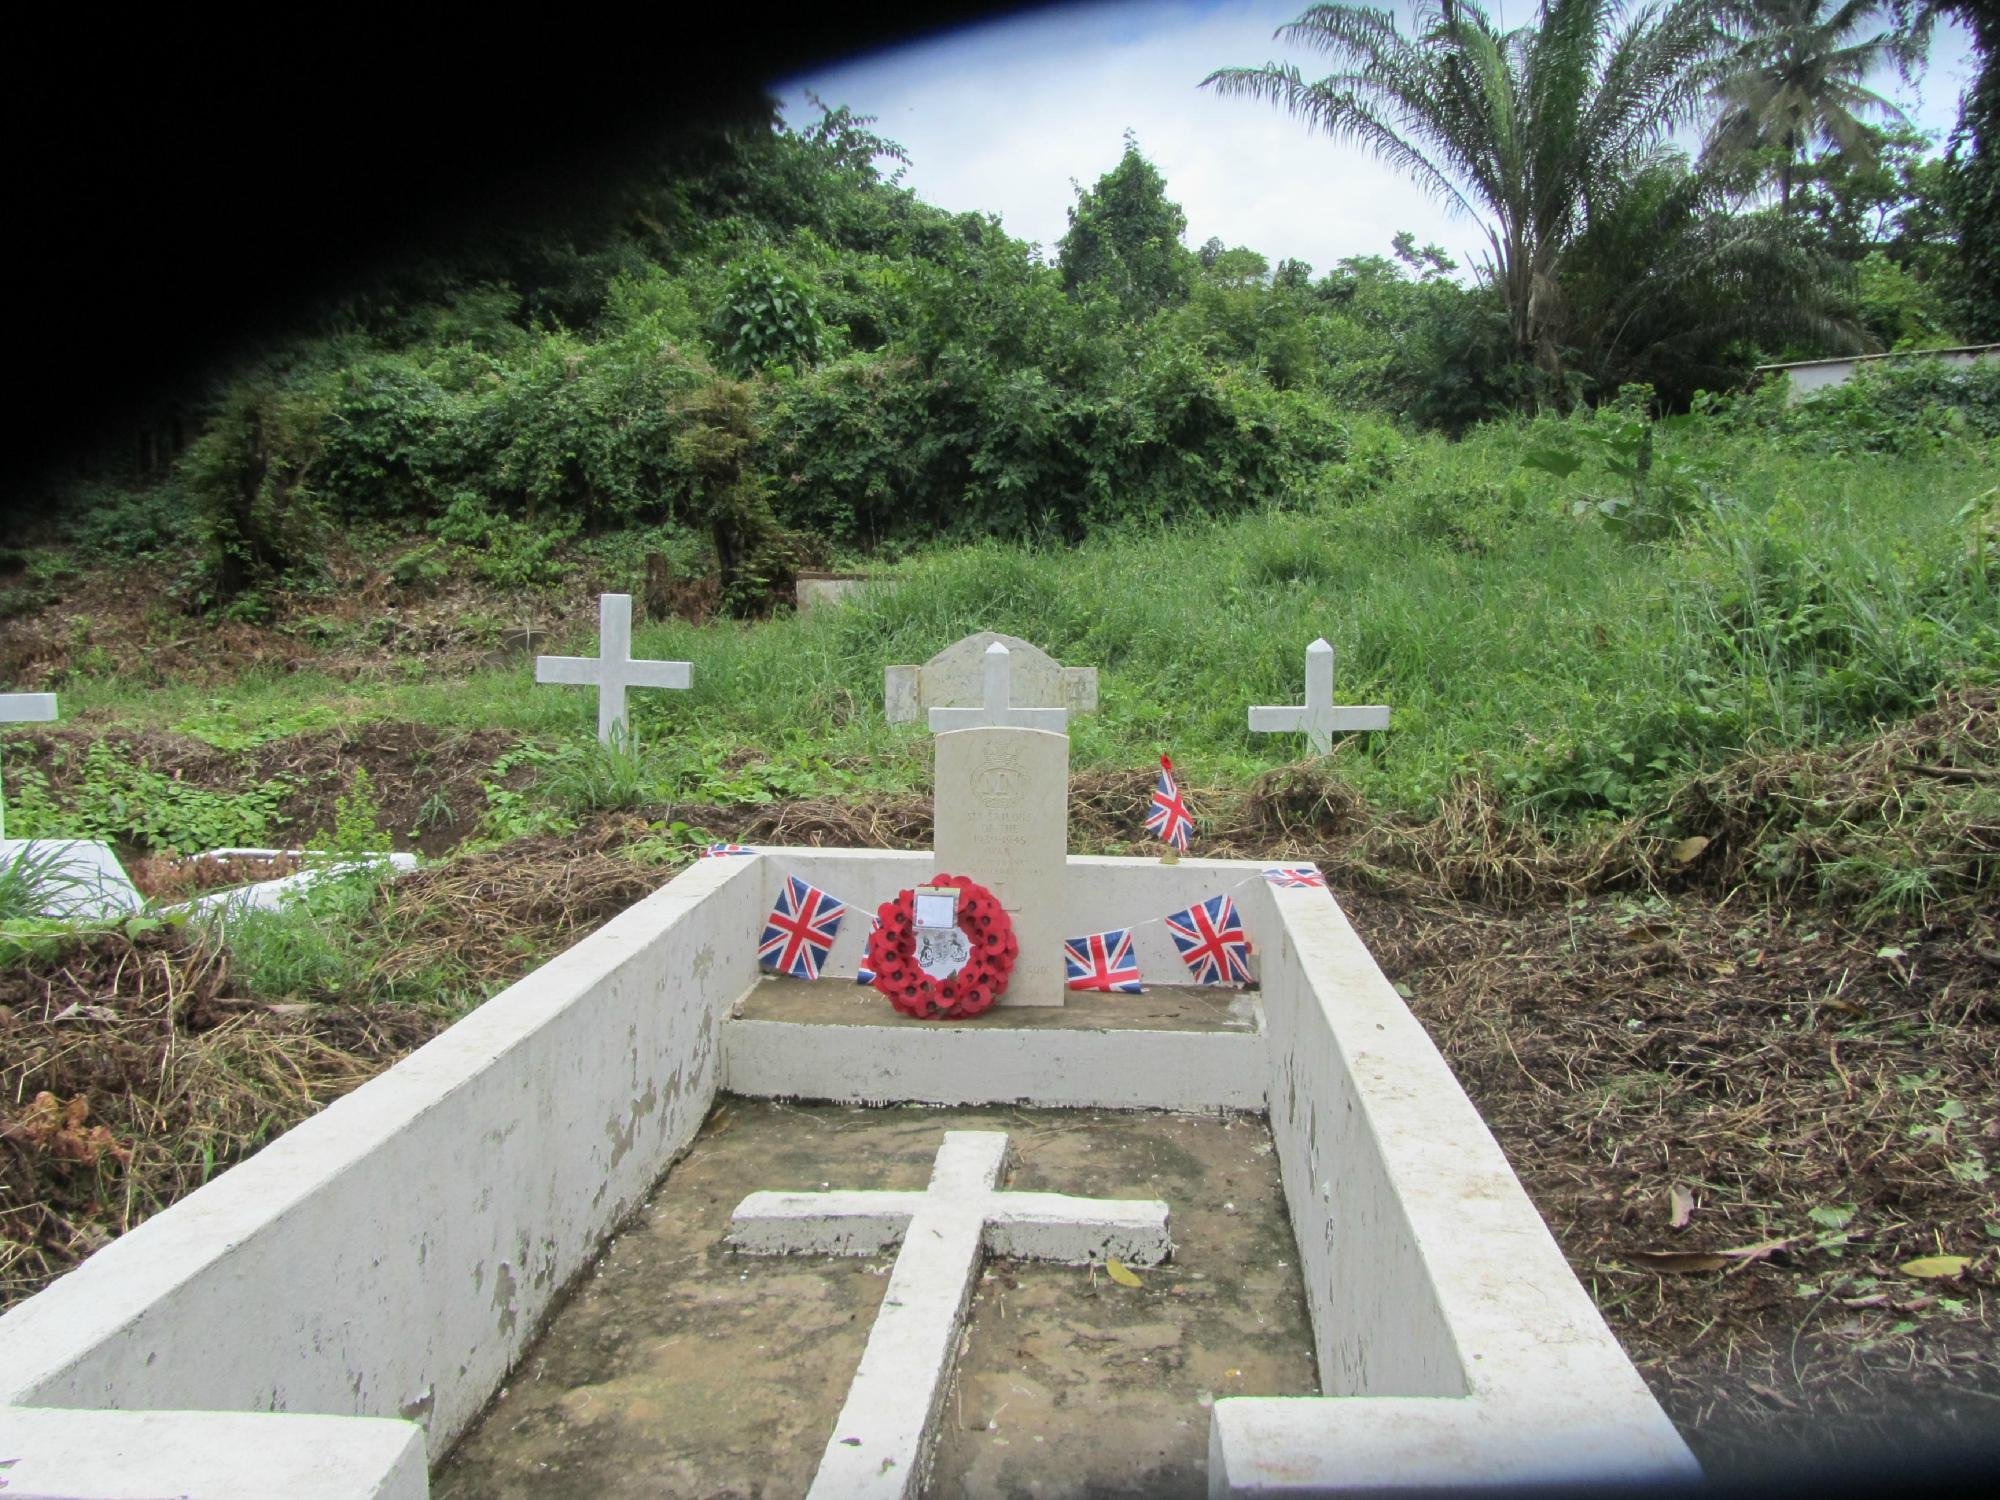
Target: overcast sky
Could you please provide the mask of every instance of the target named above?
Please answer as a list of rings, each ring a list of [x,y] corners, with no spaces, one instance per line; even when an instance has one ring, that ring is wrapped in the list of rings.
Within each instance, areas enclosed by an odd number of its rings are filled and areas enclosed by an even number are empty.
[[[792,124],[815,118],[804,92],[878,117],[877,132],[904,145],[913,162],[903,181],[923,198],[949,210],[998,213],[1010,233],[1053,249],[1066,228],[1073,180],[1089,186],[1118,161],[1128,126],[1187,214],[1191,248],[1215,235],[1277,258],[1295,255],[1323,273],[1343,256],[1387,252],[1392,235],[1406,228],[1468,262],[1483,241],[1476,225],[1450,214],[1361,149],[1315,134],[1265,101],[1224,99],[1196,86],[1215,67],[1295,60],[1310,79],[1326,71],[1322,54],[1280,47],[1272,33],[1307,8],[1303,0],[1108,0],[1034,11],[831,66],[776,85]],[[1969,41],[1956,26],[1938,31],[1927,75],[1911,90],[1890,72],[1873,83],[1942,141],[1974,63]],[[1533,0],[1500,0],[1500,12],[1529,16]]]

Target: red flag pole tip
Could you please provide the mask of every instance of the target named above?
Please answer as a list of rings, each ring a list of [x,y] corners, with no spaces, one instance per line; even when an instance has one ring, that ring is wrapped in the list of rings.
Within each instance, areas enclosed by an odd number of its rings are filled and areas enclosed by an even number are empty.
[[[1160,759],[1160,763],[1163,769],[1171,774],[1173,768],[1170,758],[1163,753]]]

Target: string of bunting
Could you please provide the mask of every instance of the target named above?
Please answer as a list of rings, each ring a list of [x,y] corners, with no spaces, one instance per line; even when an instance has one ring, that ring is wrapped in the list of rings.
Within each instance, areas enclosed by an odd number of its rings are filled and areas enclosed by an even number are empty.
[[[1144,989],[1134,951],[1133,934],[1144,928],[1163,924],[1196,985],[1237,986],[1251,980],[1248,938],[1231,895],[1259,878],[1280,889],[1326,888],[1325,876],[1313,865],[1269,866],[1180,911],[1065,940],[1066,983],[1070,989],[1134,994]],[[817,980],[833,946],[849,903],[795,876],[787,876],[765,925],[759,944],[760,965],[793,978]],[[714,843],[700,851],[703,858],[751,855],[760,851],[736,844]],[[865,940],[856,982],[867,986],[876,980],[867,955],[873,944]],[[879,918],[871,918],[870,939],[879,926]]]

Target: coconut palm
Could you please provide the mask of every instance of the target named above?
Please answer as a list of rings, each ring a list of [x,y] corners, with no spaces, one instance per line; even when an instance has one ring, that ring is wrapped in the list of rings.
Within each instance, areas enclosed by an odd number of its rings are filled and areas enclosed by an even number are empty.
[[[1453,207],[1480,220],[1491,250],[1481,271],[1500,293],[1519,354],[1558,375],[1564,331],[1560,289],[1565,263],[1600,205],[1608,204],[1660,151],[1670,133],[1701,111],[1713,78],[1707,67],[1727,46],[1711,0],[1657,0],[1637,7],[1614,0],[1543,0],[1535,22],[1505,31],[1473,0],[1418,0],[1409,34],[1387,10],[1338,3],[1314,6],[1276,35],[1328,55],[1336,71],[1310,82],[1291,63],[1218,70],[1203,81],[1224,94],[1266,98],[1332,135],[1366,145]]]
[[[1722,110],[1709,137],[1709,152],[1728,156],[1767,151],[1776,153],[1781,213],[1790,214],[1794,183],[1803,153],[1815,143],[1862,156],[1872,154],[1874,135],[1859,115],[1870,112],[1906,124],[1902,111],[1861,82],[1879,68],[1904,58],[1908,42],[1889,29],[1862,37],[1884,10],[1881,0],[1729,0],[1722,9],[1740,40],[1713,93]]]

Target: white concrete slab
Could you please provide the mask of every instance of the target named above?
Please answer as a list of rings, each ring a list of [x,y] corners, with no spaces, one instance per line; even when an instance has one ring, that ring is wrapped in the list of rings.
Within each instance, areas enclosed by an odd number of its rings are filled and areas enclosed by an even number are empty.
[[[383,852],[344,857],[313,851],[231,849],[208,852],[200,858],[246,857],[269,858],[286,855],[322,861],[284,877],[203,893],[174,908],[193,915],[229,917],[250,910],[277,910],[321,882],[374,865],[385,864],[396,873],[409,873],[417,869],[417,856],[404,852]]]
[[[45,916],[81,921],[113,920],[138,911],[146,904],[109,845],[98,841],[66,839],[0,840],[0,869],[25,859],[42,871]]]
[[[1114,1029],[1004,1030],[972,1020],[929,1025],[809,1024],[733,1017],[722,1025],[724,1090],[745,1096],[870,1104],[914,1102],[948,1105],[1008,1103],[1083,1108],[1149,1108],[1181,1111],[1262,1110],[1266,1105],[1267,1053],[1262,1031],[1226,1032]]]
[[[186,1411],[135,1412],[0,1408],[0,1486],[9,1500],[252,1500],[421,1500],[429,1494],[423,1428],[412,1422],[390,1419]]]
[[[754,1253],[873,1254],[895,1237],[902,1245],[862,1358],[808,1494],[808,1500],[904,1500],[922,1492],[932,1441],[974,1284],[985,1253],[1081,1264],[1113,1258],[1139,1265],[1157,1265],[1171,1253],[1168,1205],[1154,1200],[1092,1200],[1047,1193],[1010,1193],[997,1190],[1008,1147],[1004,1132],[948,1131],[926,1192],[756,1193],[745,1199],[732,1216],[731,1245]]]

